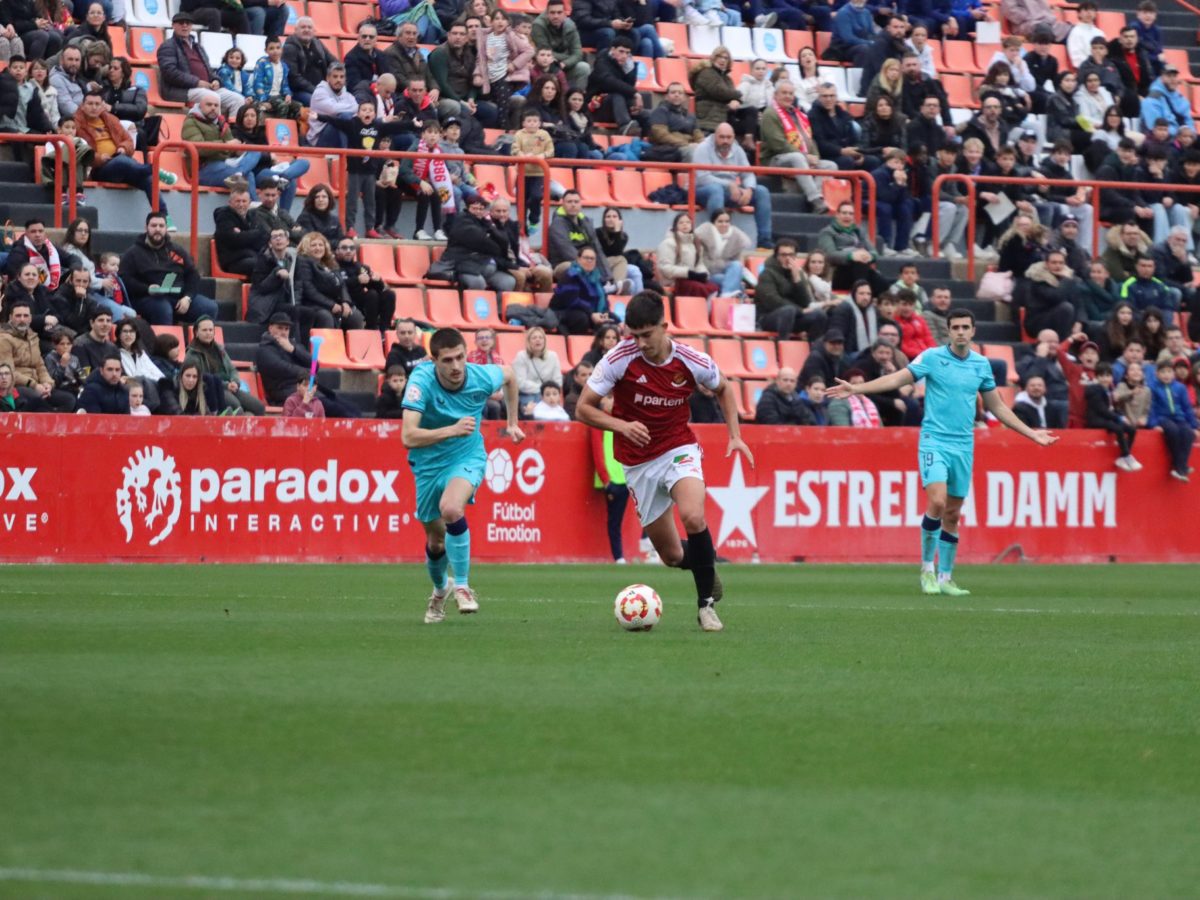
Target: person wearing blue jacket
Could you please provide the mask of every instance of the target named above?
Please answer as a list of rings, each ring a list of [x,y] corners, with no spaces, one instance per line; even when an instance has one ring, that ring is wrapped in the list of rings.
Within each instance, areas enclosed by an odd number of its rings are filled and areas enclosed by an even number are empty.
[[[1180,127],[1192,125],[1191,105],[1189,101],[1179,89],[1180,74],[1178,68],[1169,64],[1164,66],[1162,75],[1151,84],[1148,92],[1141,105],[1141,116],[1145,132],[1150,133],[1153,129],[1156,119],[1163,118],[1168,122],[1170,138],[1175,138]]]
[[[855,66],[861,67],[868,51],[875,38],[877,30],[872,12],[867,6],[866,0],[850,0],[850,2],[838,9],[833,18],[831,44],[824,55],[826,59],[850,62]]]
[[[876,185],[876,205],[878,241],[885,255],[897,255],[909,249],[909,242],[914,220],[915,203],[908,180],[906,152],[895,147],[888,152],[884,164],[871,173]],[[889,254],[887,248],[889,240],[894,253]]]
[[[1192,469],[1189,465],[1189,457],[1200,423],[1195,414],[1186,388],[1175,380],[1173,360],[1163,359],[1157,363],[1156,372],[1157,378],[1150,382],[1151,404],[1147,427],[1163,432],[1170,456],[1172,477],[1180,481],[1187,482]]]
[[[592,248],[586,246],[580,249],[578,257],[564,273],[550,300],[550,308],[557,313],[561,330],[570,334],[590,334],[602,326],[612,322],[603,280],[597,266],[597,252]]]

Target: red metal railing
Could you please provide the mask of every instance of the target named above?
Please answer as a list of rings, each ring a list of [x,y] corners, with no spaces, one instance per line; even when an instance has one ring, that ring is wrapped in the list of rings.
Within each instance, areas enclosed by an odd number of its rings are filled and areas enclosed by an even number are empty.
[[[157,171],[161,166],[161,154],[170,151],[181,151],[187,154],[192,174],[188,179],[191,197],[190,251],[195,258],[198,250],[198,199],[201,188],[193,174],[199,170],[199,149],[225,150],[233,153],[252,152],[270,152],[299,157],[337,156],[341,179],[339,215],[344,227],[346,171],[349,157],[401,159],[427,159],[430,154],[408,151],[370,151],[285,145],[271,146],[230,143],[194,143],[170,139],[159,144],[152,153],[151,163]],[[624,164],[609,160],[553,159],[469,154],[449,156],[448,161],[477,162],[519,166],[514,186],[517,209],[523,214],[518,218],[524,229],[524,167],[530,164],[539,168],[549,184],[551,163],[560,168],[614,168],[626,164],[638,169],[662,169],[676,174],[706,171],[730,171],[728,166],[687,163],[643,162]],[[754,166],[738,171],[749,171],[757,175],[778,175],[786,177],[805,175],[850,181],[857,219],[861,219],[865,207],[869,233],[873,241],[876,233],[875,183],[870,174],[862,171],[842,171]],[[693,177],[688,179],[688,208],[693,214],[696,210],[696,185]],[[547,189],[543,193],[542,222],[549,223],[552,203]],[[549,228],[543,227],[541,237],[543,254],[548,256]],[[153,205],[157,208],[160,186],[156,179],[153,189]]]
[[[345,228],[345,195],[348,158],[429,159],[429,153],[390,151],[372,151],[285,145],[256,145],[233,143],[207,142],[193,143],[175,139],[162,142],[153,150],[151,163],[156,170],[161,169],[161,157],[164,152],[179,150],[187,154],[190,174],[187,178],[191,197],[190,224],[190,252],[195,260],[198,249],[198,200],[200,188],[196,175],[200,167],[199,150],[223,150],[236,154],[248,152],[265,152],[297,157],[339,157],[340,192],[339,219]],[[541,169],[544,178],[550,179],[550,164],[544,159],[538,158],[469,154],[445,156],[447,162],[479,162],[506,165],[532,165]],[[524,210],[524,178],[518,177],[516,185],[516,203],[519,210]],[[549,192],[545,190],[543,198],[543,222],[548,219],[551,204]],[[161,187],[156,179],[154,184],[152,206],[157,208]],[[543,254],[548,248],[548,228],[543,230]]]
[[[47,134],[43,135],[8,133],[0,133],[0,144],[9,143],[26,143],[40,145],[50,142],[56,144],[60,148],[55,153],[55,172],[53,186],[54,195],[60,202],[55,202],[54,228],[64,228],[64,204],[67,208],[66,222],[73,221],[77,214],[76,197],[79,187],[76,177],[77,159],[73,141],[64,135],[58,134]],[[67,192],[64,199],[62,191],[64,156],[66,156],[67,172]]]
[[[975,276],[976,195],[978,185],[1024,185],[1032,187],[1089,187],[1093,189],[1087,204],[1093,208],[1093,234],[1091,252],[1093,257],[1097,256],[1101,238],[1100,196],[1103,189],[1130,189],[1130,183],[1089,179],[1054,179],[1008,176],[975,176],[962,173],[947,173],[936,177],[931,188],[932,199],[930,228],[931,240],[931,254],[935,259],[940,251],[939,242],[937,238],[940,219],[937,199],[943,184],[953,181],[963,183],[967,186],[967,206],[968,214],[967,237],[967,278],[973,281]],[[1137,183],[1132,186],[1136,189],[1143,187],[1152,192],[1183,192],[1200,193],[1200,185],[1161,184]]]

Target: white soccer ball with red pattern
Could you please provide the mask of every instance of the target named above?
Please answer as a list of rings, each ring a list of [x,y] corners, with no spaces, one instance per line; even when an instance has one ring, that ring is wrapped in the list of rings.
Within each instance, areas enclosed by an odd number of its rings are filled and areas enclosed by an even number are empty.
[[[622,589],[615,598],[614,609],[616,619],[624,629],[631,631],[649,631],[662,617],[662,600],[654,589],[644,584],[635,584]]]

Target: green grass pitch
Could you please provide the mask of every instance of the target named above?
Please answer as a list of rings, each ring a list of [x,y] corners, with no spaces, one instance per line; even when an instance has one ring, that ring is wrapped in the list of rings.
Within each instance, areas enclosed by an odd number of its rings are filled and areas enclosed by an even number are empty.
[[[919,594],[915,567],[725,567],[724,634],[698,632],[689,576],[659,567],[475,567],[482,613],[423,626],[427,580],[420,566],[11,567],[0,571],[0,898],[368,896],[416,898],[781,897],[1196,897],[1200,886],[1200,567],[963,567],[957,579],[974,593],[958,602]],[[612,617],[612,597],[621,586],[643,579],[665,597],[665,619],[651,634],[625,634]]]

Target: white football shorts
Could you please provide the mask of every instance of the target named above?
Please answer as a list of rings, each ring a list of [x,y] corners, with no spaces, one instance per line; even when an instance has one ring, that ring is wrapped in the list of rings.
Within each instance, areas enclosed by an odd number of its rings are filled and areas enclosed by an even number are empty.
[[[699,445],[693,443],[672,449],[647,462],[625,468],[627,485],[635,503],[640,522],[643,527],[649,525],[671,509],[672,503],[671,491],[675,484],[685,478],[697,478],[703,481],[702,454]]]

